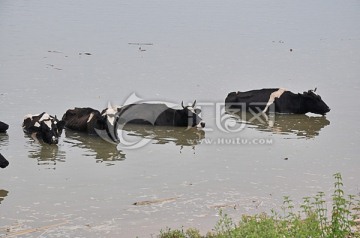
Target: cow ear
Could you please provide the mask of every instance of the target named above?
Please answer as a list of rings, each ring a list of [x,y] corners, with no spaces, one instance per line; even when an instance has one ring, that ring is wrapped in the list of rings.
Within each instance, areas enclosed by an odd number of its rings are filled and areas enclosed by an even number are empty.
[[[196,102],[196,100],[195,100],[192,105],[192,108],[195,108]]]
[[[201,109],[197,108],[198,109],[194,109],[196,114],[200,114],[201,113]]]

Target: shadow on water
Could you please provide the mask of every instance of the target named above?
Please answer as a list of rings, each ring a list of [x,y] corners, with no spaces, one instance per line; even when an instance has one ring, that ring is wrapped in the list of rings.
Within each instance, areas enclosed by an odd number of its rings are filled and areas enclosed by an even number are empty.
[[[1,203],[5,198],[7,196],[9,192],[5,190],[1,189],[0,190],[0,205]]]
[[[263,115],[259,114],[255,115],[251,113],[235,113],[237,114],[230,114],[236,119],[237,123],[242,123],[246,125],[250,128],[254,128],[260,131],[269,132],[275,134],[290,135],[294,135],[298,138],[303,138],[307,139],[312,138],[319,136],[321,130],[330,124],[330,121],[324,116],[312,116],[301,114],[277,114]]]
[[[69,144],[73,147],[77,147],[83,149],[83,155],[86,156],[95,157],[96,162],[101,162],[122,161],[127,157],[123,151],[117,149],[117,145],[107,142],[99,137],[94,135],[90,135],[86,133],[76,132],[69,130],[65,130],[65,135],[64,142]]]
[[[140,139],[144,139],[149,140],[151,144],[173,144],[180,147],[180,152],[185,147],[190,147],[195,150],[195,146],[201,143],[201,141],[205,136],[205,131],[194,128],[175,127],[171,127],[161,126],[157,127],[149,125],[142,125],[128,124],[123,127],[127,137],[132,137]]]
[[[28,148],[28,157],[32,159],[36,159],[38,165],[45,166],[49,169],[56,169],[56,164],[59,162],[65,162],[66,154],[65,156],[65,151],[61,150],[59,145],[50,145],[43,142],[35,142],[30,136],[26,135],[25,136],[28,140],[26,144]]]

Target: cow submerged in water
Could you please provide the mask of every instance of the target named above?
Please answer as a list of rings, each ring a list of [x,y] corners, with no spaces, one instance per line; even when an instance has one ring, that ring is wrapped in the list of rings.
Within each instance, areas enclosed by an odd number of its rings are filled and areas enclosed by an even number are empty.
[[[4,168],[8,166],[9,164],[9,163],[1,153],[0,154],[0,168]],[[8,124],[5,123],[0,121],[0,133],[5,133],[9,127]]]
[[[9,163],[1,153],[0,154],[0,168],[4,168],[8,166],[9,164]]]
[[[157,126],[164,126],[187,127],[196,127],[201,128],[205,127],[205,122],[198,116],[201,110],[195,108],[196,100],[191,106],[185,106],[181,103],[182,109],[176,109],[170,108],[164,104],[153,104],[147,103],[135,104],[131,104],[124,106],[119,109],[119,123],[124,124],[128,123],[133,124],[145,124]]]
[[[49,144],[57,144],[58,140],[61,135],[65,123],[63,121],[59,121],[57,118],[52,116],[45,112],[37,115],[33,115],[29,114],[25,116],[22,126],[25,133],[29,134],[35,140],[39,139]]]
[[[229,93],[225,100],[225,104],[227,108],[244,110],[248,111],[253,110],[260,110],[265,113],[271,111],[268,109],[272,106],[272,112],[278,113],[291,114],[304,114],[310,112],[312,113],[324,115],[331,110],[321,98],[320,96],[315,93],[316,89],[314,90],[310,90],[301,94],[301,93],[296,94],[282,88],[275,88],[273,89],[266,89],[254,90],[243,92],[233,92]]]
[[[85,132],[89,134],[99,135],[104,139],[110,142],[118,143],[119,139],[117,133],[117,109],[109,105],[108,108],[104,109],[101,113],[97,110],[89,107],[84,108],[80,108],[76,107],[73,109],[68,109],[61,119],[65,122],[65,127],[72,130],[76,131]]]

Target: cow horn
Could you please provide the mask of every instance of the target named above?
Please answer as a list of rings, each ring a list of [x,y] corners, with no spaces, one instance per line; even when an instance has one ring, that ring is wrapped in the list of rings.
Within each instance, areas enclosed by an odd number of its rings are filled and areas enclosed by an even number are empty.
[[[313,92],[316,92],[317,88],[316,86],[315,89],[314,88]]]
[[[193,102],[192,108],[195,108],[196,100]]]
[[[183,100],[181,103],[182,108],[185,108],[183,104]]]

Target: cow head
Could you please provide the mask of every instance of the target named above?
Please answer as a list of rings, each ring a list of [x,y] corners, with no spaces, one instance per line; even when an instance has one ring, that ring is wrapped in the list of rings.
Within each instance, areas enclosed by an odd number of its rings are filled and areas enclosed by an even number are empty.
[[[225,103],[228,104],[234,103],[238,102],[238,97],[239,91],[237,92],[230,92],[227,96],[225,100]],[[231,108],[231,105],[230,106]]]
[[[321,98],[320,96],[315,93],[316,91],[316,87],[315,90],[308,90],[308,92],[304,92],[303,94],[305,101],[305,105],[307,110],[312,113],[320,114],[324,115],[330,111],[330,109],[327,105]]]
[[[205,123],[199,116],[199,115],[201,112],[201,110],[195,108],[196,103],[196,99],[193,104],[190,106],[184,106],[182,101],[181,105],[183,109],[180,111],[181,119],[187,127],[201,127],[201,128],[205,127]]]
[[[43,113],[38,121],[32,120],[33,124],[29,127],[28,131],[32,132],[36,132],[37,136],[41,138],[45,143],[52,144],[56,144],[58,143],[58,139],[61,135],[63,129],[65,125],[65,121],[59,121],[56,116],[54,117],[46,113]]]
[[[118,137],[117,131],[118,127],[118,108],[115,106],[113,106],[109,103],[107,108],[102,111],[101,114],[103,126],[103,129],[105,129],[107,134],[108,139],[110,139],[110,142],[114,142],[117,143],[120,141]],[[96,132],[103,137],[104,135],[99,131]]]

